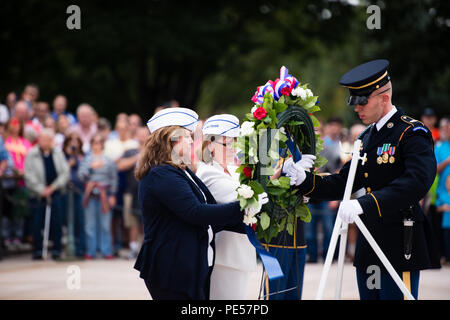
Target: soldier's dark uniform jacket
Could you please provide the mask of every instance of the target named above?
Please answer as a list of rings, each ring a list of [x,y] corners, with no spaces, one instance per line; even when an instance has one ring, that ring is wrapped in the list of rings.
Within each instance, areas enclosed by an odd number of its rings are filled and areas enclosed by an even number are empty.
[[[434,181],[436,174],[436,161],[434,155],[431,133],[422,123],[407,116],[398,108],[396,112],[378,132],[374,128],[374,124],[361,134],[362,146],[360,152],[361,156],[367,152],[367,159],[363,166],[359,160],[353,188],[353,193],[363,187],[367,193],[358,199],[363,211],[360,217],[382,250],[397,272],[406,271],[421,270],[440,266],[434,254],[429,225],[419,204],[419,200],[425,196]],[[323,177],[307,172],[306,180],[299,186],[300,190],[305,196],[325,200],[342,200],[350,166],[350,160],[342,168],[338,174]],[[382,270],[387,271],[359,230],[354,260],[354,266],[365,271],[369,265],[378,265]],[[404,256],[404,231],[403,220],[407,214],[414,220],[412,250],[412,255],[408,261]]]

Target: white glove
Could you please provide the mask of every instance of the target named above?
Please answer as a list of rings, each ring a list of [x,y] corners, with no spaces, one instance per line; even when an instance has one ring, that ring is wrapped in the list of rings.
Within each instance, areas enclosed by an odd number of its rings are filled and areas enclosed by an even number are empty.
[[[288,158],[288,159],[284,161],[283,166],[283,170],[281,171],[285,174],[289,174],[291,171],[293,167],[294,163],[292,158]]]
[[[290,176],[290,185],[294,185],[296,182],[296,176],[294,167],[294,163],[292,158],[290,158],[284,162],[282,172],[288,176],[289,178]]]
[[[293,176],[291,176],[291,185],[295,184],[297,186],[301,184],[306,179],[306,175],[305,170],[301,165],[294,164],[295,171],[293,172]],[[292,184],[292,180],[293,178],[294,182]]]
[[[294,165],[300,165],[302,166],[304,170],[309,171],[313,166],[315,159],[316,161],[316,157],[315,155],[307,154],[303,154],[301,160],[300,160]]]
[[[297,186],[301,184],[306,179],[306,175],[305,171],[309,171],[309,169],[313,167],[314,162],[316,158],[316,156],[308,154],[306,154],[302,155],[302,159],[293,165],[293,167],[295,170],[295,185]]]
[[[300,165],[304,170],[312,168],[313,165],[316,158],[316,156],[308,154],[304,154],[303,156],[302,154],[302,159],[295,163],[294,164],[293,159],[292,157],[285,161],[283,167],[283,173],[287,174],[289,176],[293,176],[295,171]]]
[[[245,209],[245,213],[249,216],[252,217],[261,211],[262,206],[267,203],[269,202],[268,196],[266,192],[264,192],[258,195],[258,201],[255,205],[246,207]]]
[[[294,164],[292,158],[290,158],[284,163],[283,168],[283,173],[285,173],[290,179],[290,185],[299,185],[306,179],[306,175],[305,171],[301,165],[297,163]]]
[[[342,221],[349,224],[354,222],[356,216],[363,213],[363,209],[362,208],[357,200],[344,200],[346,201],[342,201],[340,205],[338,210],[338,214]]]
[[[306,155],[302,155],[302,159],[297,162],[298,163],[294,163],[291,157],[284,163],[283,167],[283,171],[290,179],[290,185],[300,185],[306,179],[306,175],[305,170],[309,170],[313,165],[316,158],[314,155],[304,154]]]

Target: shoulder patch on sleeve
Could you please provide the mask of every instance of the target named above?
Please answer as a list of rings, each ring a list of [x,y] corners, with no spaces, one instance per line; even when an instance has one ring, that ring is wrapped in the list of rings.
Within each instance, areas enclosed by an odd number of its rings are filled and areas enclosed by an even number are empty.
[[[420,126],[421,127],[416,127],[411,130],[414,131],[421,130],[424,131],[426,133],[428,133],[429,130],[424,127]]]

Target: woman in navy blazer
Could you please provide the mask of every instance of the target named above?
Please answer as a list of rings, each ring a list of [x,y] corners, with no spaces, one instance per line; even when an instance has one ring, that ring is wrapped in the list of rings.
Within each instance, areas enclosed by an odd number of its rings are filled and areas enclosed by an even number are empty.
[[[192,144],[191,132],[184,127],[169,125],[152,127],[148,124],[152,133],[147,142],[136,170],[136,177],[139,181],[139,200],[142,211],[145,237],[144,242],[134,267],[138,270],[154,300],[167,299],[209,299],[209,283],[213,262],[214,240],[210,226],[217,227],[228,225],[242,225],[243,215],[238,202],[219,205],[205,186],[184,163],[188,163]],[[170,108],[170,113],[175,109],[186,109],[184,108]],[[157,113],[150,121],[161,114]]]

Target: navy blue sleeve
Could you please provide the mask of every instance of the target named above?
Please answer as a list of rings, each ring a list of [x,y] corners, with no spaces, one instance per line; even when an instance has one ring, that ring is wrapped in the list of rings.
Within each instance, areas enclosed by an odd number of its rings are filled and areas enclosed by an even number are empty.
[[[159,170],[157,169],[150,172],[150,181],[143,195],[143,207],[150,206],[152,201],[159,201],[169,211],[188,224],[197,225],[223,225],[239,223],[243,221],[243,215],[238,201],[225,204],[205,204],[200,202],[192,190],[190,184],[187,179],[180,175],[167,170]]]
[[[298,187],[300,192],[305,196],[315,199],[331,201],[332,200],[342,200],[344,193],[349,171],[351,161],[348,161],[337,174],[333,174],[324,176],[316,175],[306,171],[306,180]],[[354,192],[362,187],[356,175],[353,186],[353,192]]]

